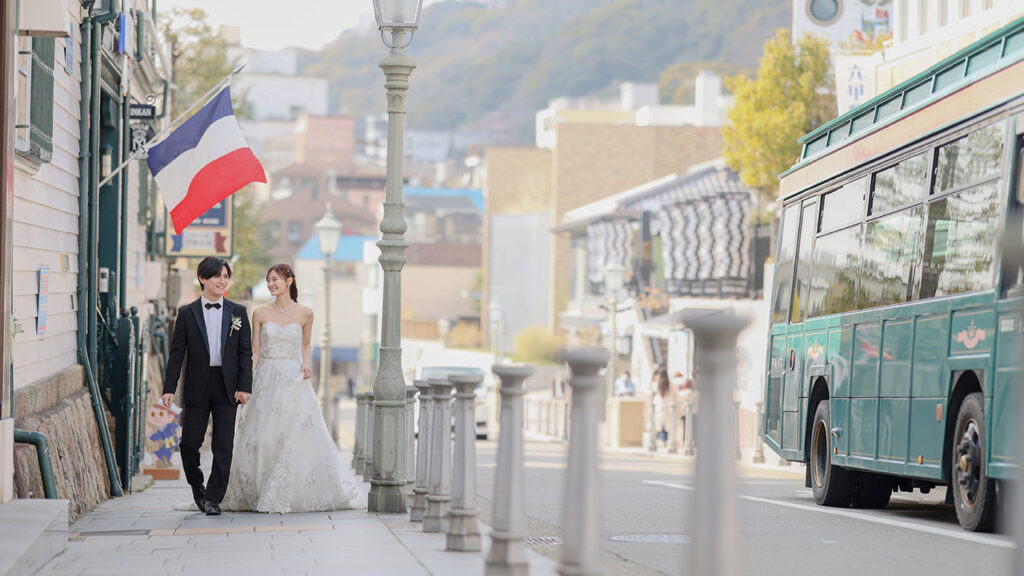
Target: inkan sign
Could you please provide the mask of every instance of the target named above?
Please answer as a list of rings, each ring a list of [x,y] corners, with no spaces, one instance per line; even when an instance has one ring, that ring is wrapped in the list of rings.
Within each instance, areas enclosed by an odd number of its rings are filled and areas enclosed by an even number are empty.
[[[129,118],[132,120],[156,120],[156,109],[155,105],[145,104],[129,104]]]

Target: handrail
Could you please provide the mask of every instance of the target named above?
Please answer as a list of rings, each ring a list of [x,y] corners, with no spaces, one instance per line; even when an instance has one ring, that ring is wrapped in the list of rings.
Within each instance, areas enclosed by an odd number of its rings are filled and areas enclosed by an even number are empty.
[[[58,499],[58,495],[56,487],[49,445],[46,435],[40,432],[23,430],[15,428],[14,433],[14,439],[15,443],[23,443],[35,445],[40,471],[42,478],[45,498],[50,499]]]

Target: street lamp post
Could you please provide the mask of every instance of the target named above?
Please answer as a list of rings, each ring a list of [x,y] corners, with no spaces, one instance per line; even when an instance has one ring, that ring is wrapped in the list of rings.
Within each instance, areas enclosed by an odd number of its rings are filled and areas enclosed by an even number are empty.
[[[617,373],[617,362],[618,356],[616,342],[617,331],[618,295],[624,284],[626,268],[616,263],[607,266],[604,272],[605,288],[605,294],[609,312],[610,351],[611,355],[608,370],[607,386],[604,401],[605,408],[601,411],[606,417],[607,405],[612,397],[614,384]]]
[[[331,339],[330,326],[331,278],[332,274],[331,259],[336,250],[343,226],[334,218],[330,203],[328,203],[324,215],[315,226],[320,249],[324,256],[324,312],[320,342],[321,349],[320,378],[321,407],[326,417],[331,401],[329,393],[329,384],[331,372]]]
[[[404,416],[406,387],[401,362],[401,271],[406,261],[404,233],[408,229],[404,217],[403,191],[404,120],[409,77],[416,64],[404,51],[418,25],[422,0],[374,0],[375,17],[385,45],[391,50],[379,64],[386,78],[388,121],[386,191],[380,230],[383,238],[377,243],[381,253],[379,259],[383,273],[383,299],[381,335],[378,368],[374,384],[373,470],[368,501],[369,512],[403,513],[407,511],[405,490],[405,437],[407,433]]]

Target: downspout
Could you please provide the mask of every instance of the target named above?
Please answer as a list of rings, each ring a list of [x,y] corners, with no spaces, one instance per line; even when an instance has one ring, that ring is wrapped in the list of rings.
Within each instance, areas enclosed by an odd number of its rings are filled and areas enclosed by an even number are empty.
[[[82,43],[82,69],[80,115],[79,246],[78,301],[78,354],[84,367],[93,410],[99,433],[112,496],[119,497],[123,495],[109,433],[109,429],[93,367],[96,348],[96,310],[97,254],[98,192],[95,185],[98,176],[99,98],[99,66],[99,50],[101,46],[99,39],[93,41],[106,17],[94,18],[87,14],[81,25]],[[91,15],[91,3],[88,8]]]
[[[129,182],[130,169],[127,167],[118,175],[121,191],[119,212],[120,216],[120,232],[119,245],[120,249],[118,279],[119,283],[118,296],[118,308],[120,312],[127,309],[127,297],[126,293],[127,281],[127,241],[129,216],[128,212]],[[129,109],[130,96],[122,95],[122,121],[121,132],[122,138],[118,166],[129,156],[130,137],[129,122],[130,122]],[[130,86],[130,79],[122,79],[126,87],[122,94],[127,94]],[[124,67],[125,74],[130,78],[130,74],[127,67]]]
[[[57,499],[58,497],[49,446],[47,438],[43,433],[39,432],[14,429],[14,443],[25,443],[34,445],[36,449],[39,467],[42,478],[45,498],[50,499]]]

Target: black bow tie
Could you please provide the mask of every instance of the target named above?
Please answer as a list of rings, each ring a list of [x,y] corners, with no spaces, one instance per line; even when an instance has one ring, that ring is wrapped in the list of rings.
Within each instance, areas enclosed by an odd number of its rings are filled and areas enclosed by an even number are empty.
[[[204,307],[208,310],[212,308],[220,309],[222,304],[218,303],[206,303]]]

